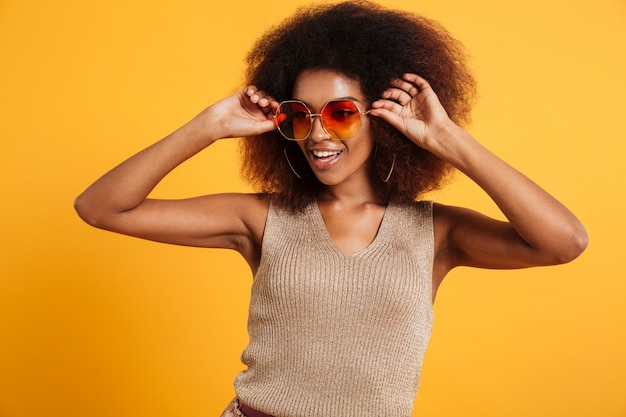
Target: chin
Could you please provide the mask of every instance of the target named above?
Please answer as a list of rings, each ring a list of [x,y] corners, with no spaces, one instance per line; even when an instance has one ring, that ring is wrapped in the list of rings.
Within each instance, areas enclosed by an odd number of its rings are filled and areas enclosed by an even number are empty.
[[[325,175],[316,175],[316,177],[320,183],[326,186],[333,186],[337,185],[341,182],[340,181]]]
[[[316,170],[312,168],[314,174],[320,183],[326,186],[333,186],[337,185],[341,183],[343,179],[339,177],[333,173],[326,171],[322,171]]]

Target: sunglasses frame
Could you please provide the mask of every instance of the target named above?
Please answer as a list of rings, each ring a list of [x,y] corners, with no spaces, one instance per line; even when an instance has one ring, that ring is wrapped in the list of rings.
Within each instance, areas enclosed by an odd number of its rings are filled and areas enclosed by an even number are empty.
[[[277,129],[285,139],[292,141],[302,141],[308,139],[312,131],[315,120],[315,118],[320,118],[320,124],[325,133],[334,140],[342,140],[351,139],[358,135],[362,127],[362,121],[357,132],[352,136],[348,138],[335,138],[328,131],[324,125],[322,117],[324,111],[329,104],[344,102],[351,102],[355,107],[359,113],[360,118],[370,113],[371,109],[364,112],[362,111],[355,100],[351,99],[337,99],[335,100],[331,100],[324,104],[319,113],[313,113],[305,103],[299,100],[287,100],[280,102],[278,108],[282,108],[283,104],[294,103],[300,104],[308,111],[310,120],[310,126],[308,131],[304,138],[298,139],[288,137],[280,128],[280,124],[277,120],[279,113],[274,114],[273,116]]]

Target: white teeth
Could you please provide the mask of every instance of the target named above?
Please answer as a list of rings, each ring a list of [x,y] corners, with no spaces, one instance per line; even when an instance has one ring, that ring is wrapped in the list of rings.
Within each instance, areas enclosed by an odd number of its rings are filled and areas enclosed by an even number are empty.
[[[319,158],[323,158],[336,155],[342,152],[340,151],[314,151],[316,150],[312,151],[312,152],[314,156]]]

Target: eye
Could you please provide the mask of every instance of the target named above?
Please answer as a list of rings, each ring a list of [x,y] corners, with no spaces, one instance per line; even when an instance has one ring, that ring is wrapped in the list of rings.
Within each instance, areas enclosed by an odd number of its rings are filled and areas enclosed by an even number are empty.
[[[343,109],[339,108],[341,109],[334,109],[331,114],[331,117],[336,120],[340,120],[347,119],[353,116],[356,112],[355,110],[351,109]]]
[[[354,118],[355,116],[358,117],[359,113],[358,109],[352,101],[348,100],[341,100],[337,101],[333,101],[328,103],[324,109],[323,112],[328,119],[334,120],[338,122],[346,122]]]
[[[309,117],[309,113],[305,111],[301,110],[299,111],[294,111],[293,115],[294,119],[305,119]]]

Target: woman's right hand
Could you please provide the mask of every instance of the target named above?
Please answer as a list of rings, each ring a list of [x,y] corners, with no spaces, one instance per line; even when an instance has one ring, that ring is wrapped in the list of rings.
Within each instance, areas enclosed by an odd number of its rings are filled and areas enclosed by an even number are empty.
[[[186,160],[221,138],[258,135],[276,129],[271,116],[274,108],[278,105],[272,97],[252,86],[248,87],[213,104],[184,125],[166,137],[129,158],[101,177],[85,190],[75,201],[75,207],[80,217],[93,226],[132,236],[164,242],[195,246],[230,248],[239,250],[252,265],[256,264],[256,248],[263,225],[266,202],[251,195],[232,194],[207,196],[180,200],[161,200],[148,198],[149,194],[165,175]],[[259,209],[249,209],[256,204]]]
[[[231,138],[260,135],[276,128],[273,119],[273,112],[278,106],[278,104],[271,96],[251,85],[236,93],[217,102],[196,116],[195,121],[200,123],[203,132],[211,133],[212,138]]]

